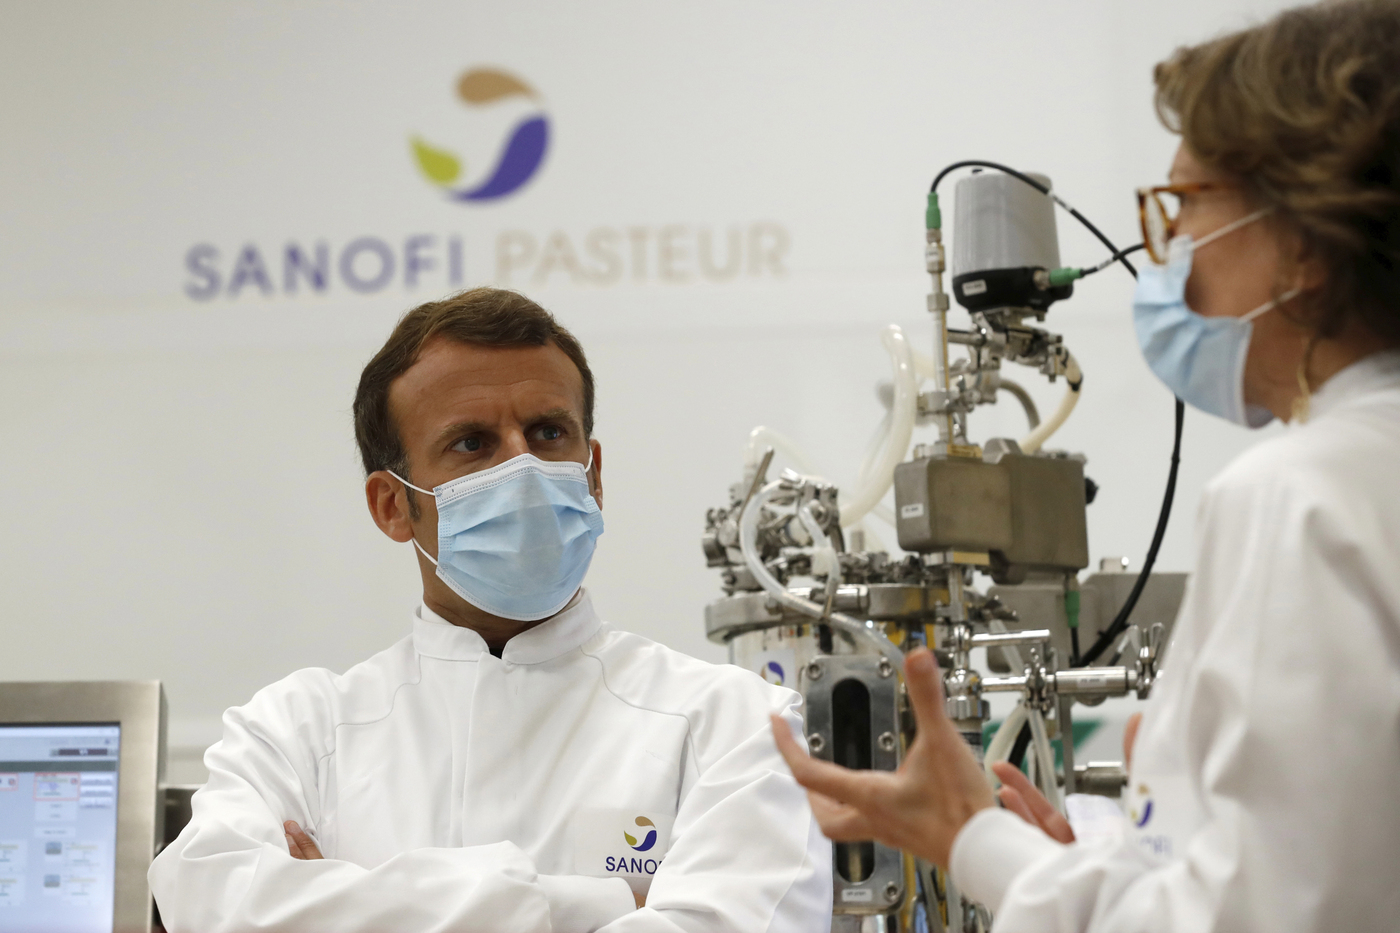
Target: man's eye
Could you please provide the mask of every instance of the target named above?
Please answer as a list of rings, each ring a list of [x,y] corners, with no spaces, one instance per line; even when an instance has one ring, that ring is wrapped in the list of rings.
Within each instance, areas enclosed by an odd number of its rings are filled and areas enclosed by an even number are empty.
[[[542,428],[540,432],[542,439],[549,441],[557,440],[564,435],[562,429],[555,425],[547,425]]]
[[[454,444],[452,449],[461,452],[477,452],[481,447],[481,439],[473,437],[468,437],[460,440]]]

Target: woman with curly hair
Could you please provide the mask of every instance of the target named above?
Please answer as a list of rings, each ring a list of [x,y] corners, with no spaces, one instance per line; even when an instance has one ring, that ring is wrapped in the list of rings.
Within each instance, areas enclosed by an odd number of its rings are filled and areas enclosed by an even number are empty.
[[[908,655],[905,680],[920,724],[917,738],[898,772],[851,772],[804,756],[781,725],[774,733],[828,835],[841,840],[878,839],[947,867],[955,885],[994,912],[997,931],[1353,931],[1393,929],[1400,920],[1400,152],[1400,2],[1354,0],[1288,10],[1262,25],[1179,51],[1155,69],[1157,113],[1182,139],[1167,185],[1138,192],[1151,264],[1141,272],[1133,306],[1138,339],[1150,367],[1185,403],[1245,426],[1287,421],[1290,429],[1244,453],[1210,484],[1199,507],[1196,562],[1166,662],[1133,745],[1125,817],[1116,836],[1076,843],[1068,826],[1013,768],[1000,764],[1002,810],[943,709],[937,666],[927,650]]]

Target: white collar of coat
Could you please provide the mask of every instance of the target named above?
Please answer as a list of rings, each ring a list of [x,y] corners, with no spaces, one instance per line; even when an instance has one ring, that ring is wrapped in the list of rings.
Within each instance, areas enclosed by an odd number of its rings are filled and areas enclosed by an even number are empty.
[[[554,659],[582,645],[596,633],[602,624],[593,607],[589,595],[582,587],[562,611],[509,640],[503,650],[502,661],[517,664],[536,664]],[[484,639],[474,630],[452,624],[424,605],[420,605],[413,621],[413,636],[416,653],[424,656],[448,660],[475,661],[490,654]]]
[[[1369,355],[1351,364],[1328,379],[1312,397],[1310,421],[1352,399],[1376,391],[1400,386],[1400,350],[1386,350]]]

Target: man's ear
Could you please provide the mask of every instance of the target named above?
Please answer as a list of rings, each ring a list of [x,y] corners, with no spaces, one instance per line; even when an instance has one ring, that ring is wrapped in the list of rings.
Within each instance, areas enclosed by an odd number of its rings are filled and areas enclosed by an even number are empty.
[[[596,440],[589,440],[593,463],[589,475],[589,484],[590,492],[601,510],[603,506],[602,461],[602,451],[600,442]]]
[[[376,471],[367,477],[365,487],[368,508],[376,524],[383,533],[398,543],[407,543],[414,537],[408,499],[408,493],[404,485],[387,471]]]

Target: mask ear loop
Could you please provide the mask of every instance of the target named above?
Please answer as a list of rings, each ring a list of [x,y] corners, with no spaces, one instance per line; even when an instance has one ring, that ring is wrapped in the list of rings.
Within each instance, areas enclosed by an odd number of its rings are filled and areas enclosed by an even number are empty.
[[[430,496],[436,496],[433,491],[424,489],[409,482],[391,470],[385,470],[392,476],[400,481],[404,485],[409,488]]]
[[[391,470],[385,470],[391,475],[400,481],[404,486],[429,496],[435,496],[434,492],[423,489],[407,481]],[[436,567],[439,563],[435,558],[428,554],[418,541],[415,536],[411,540],[420,553]]]
[[[1301,294],[1303,288],[1299,286],[1289,290],[1278,297],[1262,304],[1238,318],[1241,323],[1249,323],[1263,314],[1291,300]]]
[[[1197,250],[1213,241],[1262,218],[1273,212],[1275,208],[1271,207],[1264,207],[1203,236],[1200,240],[1193,240],[1192,247],[1193,251]]]
[[[435,567],[438,566],[438,562],[435,558],[428,554],[415,537],[411,539],[413,544],[424,557],[432,563]]]
[[[590,497],[597,498],[594,494],[593,484],[589,475],[594,463],[594,458],[591,438],[589,444],[589,458],[586,465],[584,466],[585,478],[588,488],[588,493]]]

